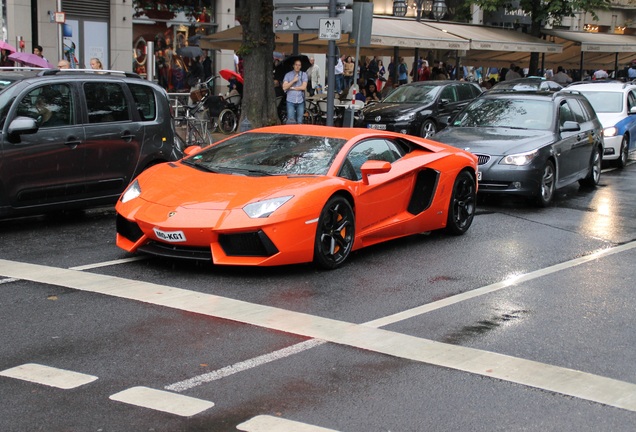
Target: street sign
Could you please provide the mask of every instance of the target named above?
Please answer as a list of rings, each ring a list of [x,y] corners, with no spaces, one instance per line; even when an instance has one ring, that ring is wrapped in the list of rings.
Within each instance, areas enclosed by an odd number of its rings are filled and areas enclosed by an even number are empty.
[[[288,9],[275,9],[273,12],[273,24],[275,33],[283,32],[296,33],[318,33],[320,29],[320,20],[330,18],[328,10],[324,9],[302,8],[292,8]],[[339,19],[341,23],[340,33],[350,33],[353,25],[353,13],[352,9],[338,10],[337,17],[332,17]]]
[[[341,36],[341,20],[337,18],[321,18],[319,21],[319,30],[318,34],[320,40],[339,40]]]

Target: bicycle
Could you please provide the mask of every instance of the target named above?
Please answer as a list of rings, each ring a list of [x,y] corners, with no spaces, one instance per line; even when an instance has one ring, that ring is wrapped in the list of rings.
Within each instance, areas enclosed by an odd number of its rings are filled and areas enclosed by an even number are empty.
[[[174,120],[176,129],[185,127],[184,139],[186,146],[196,145],[204,147],[211,144],[213,140],[209,127],[209,121],[205,119],[200,118],[201,114],[205,115],[205,100],[200,100],[200,101],[190,105],[182,105],[177,108],[186,110],[184,116],[175,117]]]

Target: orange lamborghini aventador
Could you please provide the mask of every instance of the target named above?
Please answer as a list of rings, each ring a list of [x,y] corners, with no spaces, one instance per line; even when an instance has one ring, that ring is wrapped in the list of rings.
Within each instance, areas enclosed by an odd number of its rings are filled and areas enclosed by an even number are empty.
[[[129,252],[140,252],[162,256],[211,261],[216,264],[271,266],[314,261],[321,268],[333,269],[344,263],[351,251],[387,240],[442,228],[454,235],[461,235],[469,229],[475,215],[477,166],[476,157],[470,153],[426,139],[389,132],[367,129],[301,125],[289,125],[255,129],[226,139],[203,149],[197,148],[181,161],[160,164],[144,172],[132,182],[117,202],[117,245]]]

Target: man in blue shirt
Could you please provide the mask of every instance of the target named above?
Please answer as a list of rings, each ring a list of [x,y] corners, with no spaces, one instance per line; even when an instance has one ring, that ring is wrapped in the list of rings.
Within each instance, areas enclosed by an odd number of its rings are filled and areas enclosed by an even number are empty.
[[[302,124],[303,120],[305,104],[305,92],[307,85],[308,77],[306,72],[301,71],[301,60],[296,60],[293,66],[293,70],[289,72],[284,76],[282,89],[286,92],[287,112],[287,124]]]

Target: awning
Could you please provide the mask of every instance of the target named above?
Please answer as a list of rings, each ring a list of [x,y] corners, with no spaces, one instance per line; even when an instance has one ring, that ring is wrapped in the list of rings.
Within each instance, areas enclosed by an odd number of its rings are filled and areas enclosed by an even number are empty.
[[[411,49],[418,48],[427,49],[468,50],[469,42],[465,39],[431,27],[411,19],[405,19],[374,16],[372,23],[371,46],[361,48],[361,54],[384,55],[392,55],[394,47]],[[238,26],[200,38],[199,47],[206,49],[224,49],[237,50],[242,42],[242,26]],[[299,52],[326,52],[329,41],[319,39],[317,34],[301,33],[298,36],[298,46]],[[275,51],[292,52],[293,33],[275,33]],[[349,35],[343,34],[340,40],[335,42],[341,51],[351,51],[355,49],[355,45],[348,45]]]
[[[494,27],[481,26],[477,25],[427,21],[426,25],[430,26],[456,36],[469,40],[471,50],[501,51],[510,52],[518,52],[529,53],[533,52],[558,53],[562,52],[562,46],[518,31]]]
[[[542,30],[543,33],[577,43],[580,47],[581,51],[588,52],[597,52],[601,53],[614,52],[625,52],[634,53],[636,50],[636,36],[605,33],[586,32],[562,30]]]
[[[469,41],[464,38],[427,25],[422,22],[418,22],[412,19],[386,18],[375,16],[373,19],[371,41],[371,46],[384,47],[415,48],[432,49],[461,50],[465,50],[469,49]]]

